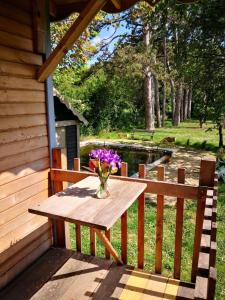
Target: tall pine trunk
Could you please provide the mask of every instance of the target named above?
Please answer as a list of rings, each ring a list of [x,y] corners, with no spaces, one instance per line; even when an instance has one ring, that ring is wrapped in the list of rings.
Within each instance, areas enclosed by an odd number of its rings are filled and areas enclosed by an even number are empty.
[[[145,91],[145,129],[148,130],[153,130],[155,129],[154,122],[155,122],[154,117],[154,108],[153,93],[152,80],[152,76],[151,72],[148,72],[145,77],[145,87],[144,85]]]
[[[163,93],[162,110],[162,127],[166,126],[165,125],[166,113],[166,82],[164,79],[163,84]],[[163,40],[163,44],[164,60],[164,70],[166,76],[167,60],[167,46],[166,35]]]
[[[154,130],[155,128],[154,121],[155,123],[154,116],[154,106],[153,89],[153,85],[152,74],[150,69],[148,65],[145,70],[144,88],[145,90],[145,129],[148,130]],[[149,48],[150,44],[150,36],[151,34],[150,29],[148,24],[144,29],[144,42],[147,50]]]
[[[188,98],[188,109],[187,116],[190,120],[191,117],[192,107],[192,88],[189,89]]]
[[[174,126],[178,126],[180,123],[181,118],[180,117],[181,106],[182,94],[182,85],[183,84],[179,83],[176,88],[176,96],[174,117]]]
[[[156,124],[158,128],[161,127],[161,119],[160,104],[159,87],[158,81],[156,77],[154,75],[154,86],[155,102],[155,110],[156,120]]]
[[[172,122],[173,126],[175,122],[175,105],[176,101],[175,86],[174,82],[171,78],[170,80],[171,92],[171,99],[172,115]]]
[[[189,91],[190,90],[186,89],[184,91],[184,120],[187,120],[188,112],[188,97]]]

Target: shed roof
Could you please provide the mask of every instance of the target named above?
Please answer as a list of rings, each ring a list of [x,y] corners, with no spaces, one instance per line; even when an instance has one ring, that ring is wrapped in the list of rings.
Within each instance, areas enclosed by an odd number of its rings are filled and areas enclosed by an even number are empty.
[[[88,122],[77,110],[73,108],[69,101],[65,97],[61,95],[59,91],[54,88],[53,91],[53,96],[58,98],[61,104],[63,104],[68,111],[67,112],[69,118],[70,120],[72,115],[73,116],[76,117],[79,121],[85,125],[89,124],[88,123]],[[63,115],[63,112],[65,116],[65,114],[64,111],[61,111]],[[64,120],[67,120],[68,118],[64,118]],[[55,103],[55,107],[56,105],[58,103]]]

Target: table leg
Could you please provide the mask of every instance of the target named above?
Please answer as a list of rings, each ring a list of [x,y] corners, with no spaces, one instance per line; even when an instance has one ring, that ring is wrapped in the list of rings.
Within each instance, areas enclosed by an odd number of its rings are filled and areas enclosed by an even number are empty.
[[[121,259],[119,257],[116,251],[117,250],[115,250],[103,231],[102,231],[98,229],[94,229],[94,230],[103,243],[106,248],[109,252],[114,258],[117,263],[122,265],[123,263]]]

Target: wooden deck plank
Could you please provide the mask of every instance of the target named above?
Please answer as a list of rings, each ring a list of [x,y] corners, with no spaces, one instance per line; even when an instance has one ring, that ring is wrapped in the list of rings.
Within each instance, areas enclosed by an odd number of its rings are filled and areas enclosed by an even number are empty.
[[[48,281],[51,277],[65,262],[72,254],[72,252],[67,250],[51,248],[48,252],[39,258],[36,262],[9,285],[4,289],[0,293],[0,300],[15,300],[30,299],[34,293],[42,287],[44,283]]]
[[[194,284],[183,283],[178,280],[169,279],[165,277],[148,273],[141,270],[126,265],[118,266],[111,261],[91,256],[85,255],[66,249],[58,249],[52,248],[38,260],[12,283],[0,293],[0,300],[26,300],[30,299],[35,300],[55,299],[62,300],[88,299],[97,300],[115,299],[130,300],[148,300],[171,299],[193,299],[194,295]]]
[[[166,286],[168,279],[165,277],[157,275],[151,275],[150,278],[147,283],[143,294],[141,298],[141,300],[147,300],[151,299],[152,300],[156,300],[163,299],[164,294],[166,287]]]
[[[140,300],[150,277],[150,274],[146,274],[141,271],[135,270],[131,273],[131,274],[123,291],[120,297],[119,298],[120,300],[129,299],[136,300]],[[144,273],[144,277],[143,275]]]

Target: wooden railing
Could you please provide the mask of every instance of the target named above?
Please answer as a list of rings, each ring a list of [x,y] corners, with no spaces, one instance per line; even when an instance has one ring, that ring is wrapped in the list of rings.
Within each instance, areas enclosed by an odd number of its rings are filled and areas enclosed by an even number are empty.
[[[185,171],[182,167],[178,169],[178,182],[176,183],[165,181],[165,172],[163,166],[158,167],[158,173],[157,180],[145,179],[145,165],[139,165],[139,178],[128,178],[128,165],[122,162],[121,176],[110,176],[113,178],[129,181],[145,182],[147,186],[145,193],[157,194],[156,227],[155,271],[155,273],[162,274],[162,255],[163,233],[164,196],[177,197],[176,214],[175,246],[174,263],[174,271],[173,275],[175,279],[180,279],[181,269],[182,245],[184,210],[184,205],[185,199],[192,199],[197,201],[196,219],[193,252],[192,262],[191,281],[196,284],[196,299],[212,299],[213,289],[208,289],[209,285],[215,285],[215,240],[216,235],[215,218],[216,192],[214,188],[215,164],[215,160],[201,160],[199,179],[199,186],[189,185],[185,184]],[[50,173],[52,181],[54,185],[54,191],[58,192],[62,190],[62,182],[68,182],[75,183],[89,176],[97,176],[97,174],[88,172],[80,172],[80,159],[74,158],[74,171],[64,170],[60,169],[60,149],[53,149],[54,168]],[[144,267],[144,253],[145,197],[144,193],[138,199],[137,265],[139,269]],[[121,258],[124,263],[127,263],[127,244],[128,228],[127,211],[121,217]],[[63,222],[57,222],[57,246],[65,247],[65,226]],[[76,250],[81,253],[82,250],[81,228],[80,225],[75,225],[76,245]],[[90,229],[90,251],[91,255],[96,255],[96,238],[94,230]],[[201,292],[203,281],[206,292],[203,296]],[[110,241],[111,235],[110,230],[105,233]],[[105,258],[110,258],[109,252],[105,249]],[[211,219],[209,221],[209,214]]]

